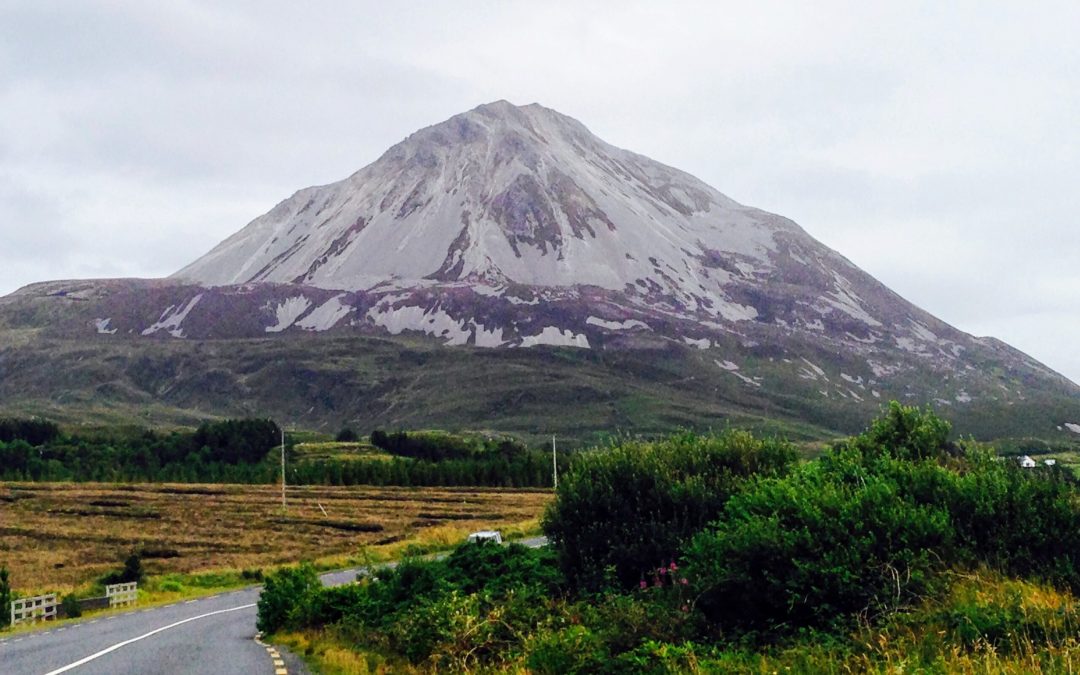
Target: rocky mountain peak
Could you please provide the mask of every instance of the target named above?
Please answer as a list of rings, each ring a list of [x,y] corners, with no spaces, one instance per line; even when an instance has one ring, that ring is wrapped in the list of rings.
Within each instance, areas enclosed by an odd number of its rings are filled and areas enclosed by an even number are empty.
[[[600,141],[576,120],[536,104],[520,107],[498,100],[414,133],[368,166],[339,183],[301,190],[175,276],[211,285],[266,281],[297,283],[347,290],[372,288],[392,280],[502,279],[526,285],[555,286],[595,285],[617,291],[649,280],[680,296],[688,284],[701,286],[693,292],[719,295],[714,284],[702,283],[695,258],[714,258],[719,251],[761,259],[775,247],[775,231],[801,232],[794,224],[739,205],[690,175]],[[655,273],[667,264],[681,271],[682,283]]]

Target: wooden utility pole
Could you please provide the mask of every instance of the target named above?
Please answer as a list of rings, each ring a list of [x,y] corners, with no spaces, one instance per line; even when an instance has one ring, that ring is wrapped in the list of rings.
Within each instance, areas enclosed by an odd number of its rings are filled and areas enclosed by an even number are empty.
[[[283,427],[281,430],[281,497],[283,510],[286,510],[286,480],[285,449],[285,431]]]
[[[552,437],[552,448],[553,470],[553,484],[555,490],[558,486],[557,460],[556,449],[556,438],[554,434]]]

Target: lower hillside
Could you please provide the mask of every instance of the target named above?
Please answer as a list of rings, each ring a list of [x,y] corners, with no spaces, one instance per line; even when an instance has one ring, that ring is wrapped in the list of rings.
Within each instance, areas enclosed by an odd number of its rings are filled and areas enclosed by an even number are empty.
[[[707,350],[670,340],[657,340],[630,348],[615,344],[587,349],[548,347],[489,349],[445,346],[433,338],[352,334],[288,334],[259,338],[199,339],[60,331],[41,328],[32,306],[13,312],[20,305],[0,302],[0,416],[41,416],[67,424],[137,424],[141,426],[194,426],[210,418],[271,417],[284,426],[332,433],[346,425],[366,433],[373,429],[489,429],[538,443],[556,435],[567,445],[588,447],[614,431],[657,436],[685,427],[705,431],[732,426],[799,440],[820,441],[855,432],[886,400],[931,401],[956,424],[957,431],[983,440],[1028,437],[1051,442],[1080,441],[1080,389],[1060,378],[1037,377],[1010,361],[986,357],[960,375],[927,370],[914,354],[885,369],[811,343],[783,346],[719,336]]]
[[[1073,473],[1058,466],[1023,467],[973,442],[951,442],[950,425],[930,412],[894,404],[862,434],[837,443],[815,461],[799,462],[793,446],[736,431],[710,437],[684,433],[658,442],[627,442],[584,454],[565,474],[542,523],[552,545],[542,550],[469,543],[444,560],[409,560],[371,580],[333,589],[321,588],[309,567],[284,569],[270,577],[259,603],[259,626],[302,651],[325,672],[530,672],[541,673],[826,672],[1075,672],[1080,666],[1080,602],[1080,492]]]

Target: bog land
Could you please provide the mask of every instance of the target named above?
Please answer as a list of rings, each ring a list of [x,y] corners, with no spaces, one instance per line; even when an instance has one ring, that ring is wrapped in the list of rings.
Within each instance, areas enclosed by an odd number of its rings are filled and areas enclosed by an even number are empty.
[[[190,574],[222,570],[259,569],[304,560],[354,562],[369,554],[400,554],[409,544],[428,549],[457,543],[470,531],[484,529],[524,532],[536,528],[536,521],[551,497],[550,490],[517,490],[474,488],[398,488],[297,486],[288,488],[288,509],[282,510],[280,487],[265,485],[0,483],[0,563],[11,571],[14,588],[20,592],[74,589],[115,570],[132,551],[140,553],[146,573],[156,575],[172,573]]]

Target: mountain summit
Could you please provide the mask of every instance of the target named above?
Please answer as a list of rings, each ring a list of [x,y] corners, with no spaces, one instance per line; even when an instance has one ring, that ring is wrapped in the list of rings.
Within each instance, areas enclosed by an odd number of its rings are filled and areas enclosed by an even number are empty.
[[[883,342],[934,355],[959,346],[957,332],[898,297],[786,218],[741,205],[691,175],[601,141],[578,121],[537,104],[520,107],[501,101],[484,105],[417,132],[350,177],[334,184],[300,190],[173,277],[211,287],[268,282],[353,292],[395,292],[392,303],[369,316],[377,321],[389,311],[400,315],[381,323],[428,332],[431,315],[445,304],[426,293],[421,314],[399,292],[468,287],[482,297],[514,297],[525,289],[526,302],[602,296],[625,313],[692,321],[706,332],[751,330],[742,324],[829,337],[859,348]],[[592,324],[600,326],[620,317],[598,316]],[[555,343],[565,343],[563,326],[557,326]],[[539,343],[550,342],[551,331],[533,337]],[[459,325],[476,317],[457,315]]]
[[[105,390],[122,402],[173,397],[176,408],[301,409],[328,425],[364,400],[363,425],[495,423],[510,431],[556,417],[566,414],[567,401],[590,414],[576,429],[690,427],[719,414],[811,421],[822,429],[851,431],[886,399],[934,403],[973,423],[961,429],[989,436],[1021,430],[1071,438],[1080,433],[1080,387],[998,340],[969,336],[903,299],[786,218],[740,204],[689,174],[602,141],[576,120],[539,105],[517,106],[498,100],[416,132],[361,170],[337,183],[300,190],[168,279],[41,283],[0,300],[0,396],[54,398],[55,356],[41,339],[96,340],[112,363],[137,360]],[[5,381],[4,343],[42,347]],[[152,352],[163,356],[164,377],[135,355]],[[312,392],[286,405],[273,397],[298,390]],[[357,339],[380,360],[362,364]],[[187,348],[202,354],[177,364],[170,359]],[[444,345],[500,350],[440,350],[422,335]],[[521,350],[540,345],[575,347],[576,351]],[[340,340],[349,345],[330,357],[323,351]],[[481,400],[460,400],[464,390]],[[411,355],[385,356],[401,348]]]
[[[517,284],[541,287],[587,286],[658,297],[682,309],[726,319],[755,318],[758,310],[727,292],[735,280],[773,274],[789,253],[822,249],[791,221],[740,205],[691,175],[603,142],[574,119],[536,104],[520,107],[501,101],[484,105],[413,134],[370,165],[338,183],[301,190],[174,276],[203,284],[220,285],[268,281],[353,291],[392,285],[463,281],[489,285]]]

